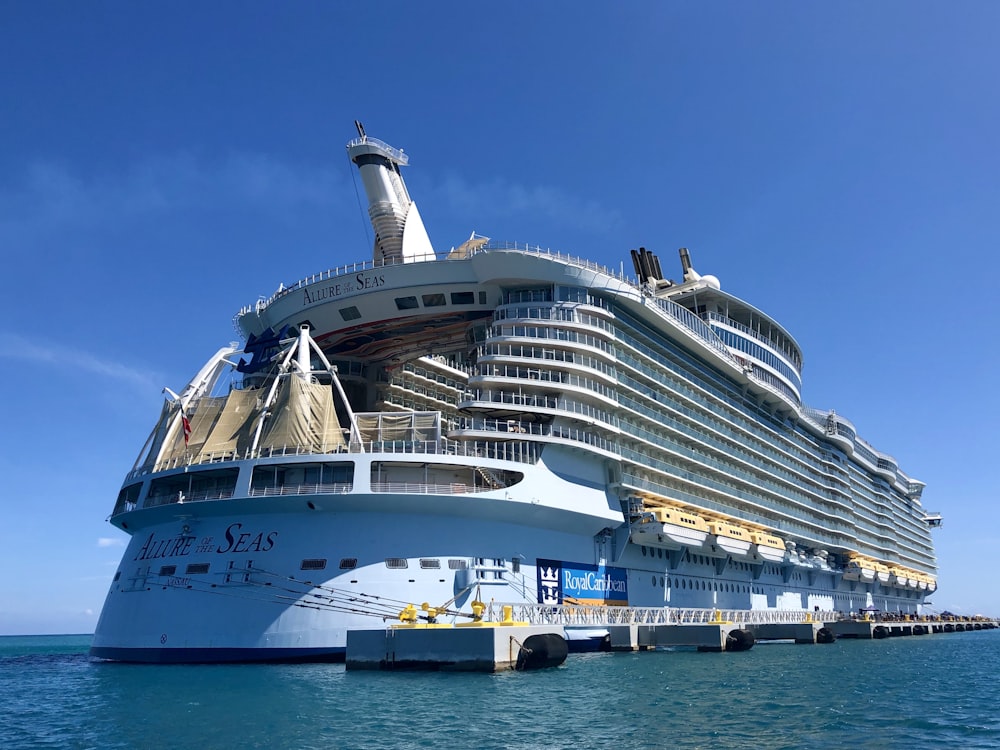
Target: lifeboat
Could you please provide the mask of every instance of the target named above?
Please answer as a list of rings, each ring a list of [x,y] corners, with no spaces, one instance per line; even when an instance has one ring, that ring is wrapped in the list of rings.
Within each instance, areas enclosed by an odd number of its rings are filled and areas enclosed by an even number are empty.
[[[741,526],[729,522],[716,520],[708,523],[709,532],[715,537],[716,546],[730,555],[748,558],[751,544],[750,532]]]
[[[877,562],[873,562],[872,564],[874,568],[876,579],[883,584],[888,584],[890,580],[890,570],[887,565]]]
[[[697,514],[675,508],[655,508],[650,510],[649,515],[644,521],[632,527],[631,538],[636,543],[676,550],[686,547],[691,548],[699,548],[704,545],[709,533],[709,526],[702,517]]]
[[[909,576],[905,569],[897,567],[889,567],[890,577],[890,582],[899,587],[904,587],[908,586]]]
[[[874,582],[876,575],[876,571],[874,567],[874,561],[868,559],[861,556],[855,556],[848,562],[843,575],[844,579],[870,583]]]
[[[780,538],[761,532],[752,532],[750,535],[751,542],[754,546],[757,555],[765,560],[769,562],[780,562],[784,560],[786,549],[785,544]]]

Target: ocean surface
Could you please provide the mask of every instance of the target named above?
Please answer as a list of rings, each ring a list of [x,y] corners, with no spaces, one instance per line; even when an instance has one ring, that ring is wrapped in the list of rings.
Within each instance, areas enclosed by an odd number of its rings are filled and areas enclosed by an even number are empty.
[[[347,672],[342,665],[148,666],[98,662],[86,656],[91,636],[0,636],[0,748],[409,748],[621,748],[907,748],[1000,748],[1000,629],[869,641],[842,640],[830,645],[759,644],[745,653],[700,653],[688,651],[571,655],[562,667],[542,671],[489,674],[425,672]]]

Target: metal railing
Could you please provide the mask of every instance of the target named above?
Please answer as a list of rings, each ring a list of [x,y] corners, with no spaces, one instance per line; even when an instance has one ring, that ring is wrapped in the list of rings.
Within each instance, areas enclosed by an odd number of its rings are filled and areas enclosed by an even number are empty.
[[[312,483],[290,484],[278,486],[251,487],[248,494],[252,497],[283,496],[287,495],[342,494],[350,493],[353,489],[353,483],[349,482],[340,483]]]
[[[333,449],[324,450],[312,445],[290,445],[269,447],[240,454],[230,453],[225,460],[271,459],[285,456],[363,454],[417,454],[507,460],[522,463],[536,463],[540,454],[540,448],[531,442],[478,440],[474,442],[456,441],[444,438],[435,440],[407,440],[353,441]],[[126,477],[127,482],[140,476],[190,466],[220,462],[220,457],[201,454],[183,454],[151,466],[146,465],[133,470]]]
[[[606,606],[557,605],[490,602],[484,613],[484,619],[493,622],[503,621],[503,607],[512,606],[512,620],[534,624],[594,627],[616,625],[710,624],[723,622],[760,625],[765,624],[790,624],[806,622],[829,622],[839,619],[840,615],[832,610],[811,611],[803,610],[754,610],[736,609]]]

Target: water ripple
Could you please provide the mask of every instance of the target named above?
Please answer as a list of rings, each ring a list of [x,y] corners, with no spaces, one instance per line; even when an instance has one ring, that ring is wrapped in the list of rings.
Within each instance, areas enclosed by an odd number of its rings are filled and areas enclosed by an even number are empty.
[[[95,662],[85,655],[86,643],[25,643],[0,637],[0,694],[5,697],[0,719],[0,747],[7,748],[268,748],[459,748],[552,750],[677,748],[681,749],[843,747],[917,750],[1000,747],[1000,720],[994,710],[1000,698],[994,670],[1000,656],[1000,630],[880,641],[845,641],[822,646],[764,645],[739,655],[684,652],[574,655],[561,668],[539,672],[487,674],[346,672],[343,666],[317,665],[144,666]]]

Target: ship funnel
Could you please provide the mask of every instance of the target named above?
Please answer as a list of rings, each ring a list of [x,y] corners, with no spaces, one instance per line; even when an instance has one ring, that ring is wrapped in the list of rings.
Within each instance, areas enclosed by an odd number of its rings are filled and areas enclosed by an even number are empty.
[[[375,234],[373,260],[391,263],[434,260],[434,251],[415,204],[410,198],[398,168],[408,165],[408,156],[401,150],[366,135],[363,125],[358,121],[354,121],[360,137],[347,144],[349,157],[359,170],[369,203],[368,212]]]
[[[696,281],[702,277],[693,269],[690,258],[689,248],[683,247],[678,250],[680,257],[683,273],[683,281],[687,282],[692,281]]]

